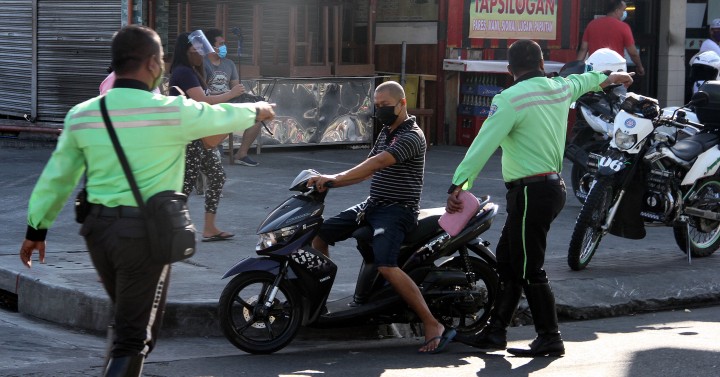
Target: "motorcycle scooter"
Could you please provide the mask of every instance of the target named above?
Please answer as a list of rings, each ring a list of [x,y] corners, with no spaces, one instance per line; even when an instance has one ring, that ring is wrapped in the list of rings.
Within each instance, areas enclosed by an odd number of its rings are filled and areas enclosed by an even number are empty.
[[[572,132],[568,137],[564,157],[572,162],[571,175],[571,185],[575,196],[581,203],[585,202],[594,178],[593,174],[589,174],[588,159],[591,154],[601,154],[606,151],[615,132],[614,122],[615,116],[619,113],[620,107],[628,94],[626,89],[621,85],[610,85],[598,92],[589,92],[583,95],[572,105],[570,109],[575,109],[577,118],[572,127]],[[628,71],[625,59],[610,49],[604,48],[595,52],[585,61],[575,61],[567,63],[560,69],[559,76],[566,77],[573,74],[581,74],[589,70],[600,71]],[[662,109],[664,117],[669,117],[681,109],[689,121],[699,123],[698,119],[692,108],[666,107]],[[708,79],[708,75],[694,74],[699,79]],[[669,127],[665,132],[670,132]]]
[[[323,221],[324,200],[328,192],[306,187],[309,178],[320,173],[312,170],[303,170],[292,183],[289,190],[299,192],[286,200],[272,211],[257,229],[260,238],[256,248],[258,256],[243,259],[226,272],[222,278],[233,277],[223,290],[219,302],[218,314],[223,333],[230,342],[243,351],[255,354],[268,354],[278,351],[290,343],[301,326],[320,328],[348,327],[366,324],[421,323],[416,315],[378,272],[372,261],[372,252],[368,242],[373,233],[369,226],[361,228],[353,234],[363,258],[354,295],[328,302],[338,266],[329,258],[311,247],[311,243]],[[498,280],[495,257],[488,247],[489,243],[478,237],[491,226],[498,209],[486,196],[480,199],[480,209],[459,234],[451,238],[437,223],[445,208],[422,209],[417,228],[407,236],[400,250],[398,264],[418,286],[434,316],[446,327],[453,327],[459,332],[476,332],[486,324],[496,295]]]
[[[645,226],[671,226],[677,244],[689,257],[705,257],[714,253],[720,246],[720,217],[719,213],[720,179],[717,173],[720,159],[720,126],[716,116],[720,95],[720,81],[711,81],[702,86],[708,91],[695,93],[690,104],[698,110],[698,115],[704,124],[692,122],[680,108],[669,118],[661,113],[657,100],[630,93],[615,118],[615,133],[608,149],[602,154],[591,154],[588,165],[594,178],[590,191],[577,219],[571,238],[568,251],[568,265],[574,270],[585,269],[606,233],[629,239],[642,239],[646,235]],[[711,102],[709,92],[715,97]],[[678,137],[685,132],[688,136]]]

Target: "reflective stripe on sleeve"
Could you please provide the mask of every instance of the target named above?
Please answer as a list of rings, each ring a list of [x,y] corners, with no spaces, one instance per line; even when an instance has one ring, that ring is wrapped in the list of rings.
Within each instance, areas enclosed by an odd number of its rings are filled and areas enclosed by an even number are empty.
[[[110,117],[140,115],[166,113],[172,113],[179,112],[180,108],[179,106],[160,106],[158,107],[137,108],[119,109],[113,109],[108,112]],[[86,110],[73,114],[70,118],[70,120],[85,117],[102,117],[100,110]]]
[[[177,118],[173,119],[143,120],[125,121],[112,119],[113,126],[116,128],[134,128],[154,126],[181,126],[181,120]],[[99,122],[88,122],[78,123],[71,125],[70,130],[73,131],[87,129],[95,129],[106,128],[105,123],[101,121]]]

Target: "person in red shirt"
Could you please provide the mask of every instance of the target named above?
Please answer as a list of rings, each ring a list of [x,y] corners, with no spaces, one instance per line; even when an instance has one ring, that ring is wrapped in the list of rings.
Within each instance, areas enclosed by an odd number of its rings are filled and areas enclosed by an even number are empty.
[[[626,5],[625,1],[613,0],[607,0],[606,16],[595,19],[588,24],[583,35],[582,43],[578,51],[577,60],[585,60],[587,55],[591,54],[597,50],[603,48],[609,48],[615,51],[622,56],[625,56],[625,49],[636,66],[636,73],[639,75],[644,75],[645,71],[635,44],[631,29],[627,24],[623,22],[627,16]]]

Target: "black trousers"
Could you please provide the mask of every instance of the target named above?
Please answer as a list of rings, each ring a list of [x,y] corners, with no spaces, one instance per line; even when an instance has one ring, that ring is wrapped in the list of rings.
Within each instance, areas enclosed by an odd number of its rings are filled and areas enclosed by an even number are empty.
[[[563,208],[566,198],[566,190],[563,180],[555,180],[527,184],[511,188],[506,194],[508,215],[497,246],[498,272],[501,280],[524,285],[538,283],[546,283],[548,279],[543,268],[547,241],[547,234],[553,221]]]
[[[161,265],[152,261],[149,256],[149,247],[143,218],[89,215],[81,228],[80,234],[85,238],[92,261],[114,306],[115,338],[111,352],[111,358],[139,355],[147,356],[152,350],[160,327],[165,305],[170,273],[170,265]]]

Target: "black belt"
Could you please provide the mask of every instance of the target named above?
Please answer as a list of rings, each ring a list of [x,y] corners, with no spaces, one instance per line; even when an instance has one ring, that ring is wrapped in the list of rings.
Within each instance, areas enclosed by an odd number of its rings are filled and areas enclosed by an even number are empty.
[[[137,218],[142,218],[143,216],[139,208],[137,207],[123,206],[111,207],[107,207],[103,205],[96,204],[92,204],[90,214],[100,217],[114,217]]]
[[[556,173],[551,173],[551,174],[531,176],[523,178],[513,181],[509,182],[505,182],[506,189],[509,189],[520,186],[524,186],[533,183],[553,181],[556,181],[561,179],[560,175]]]

